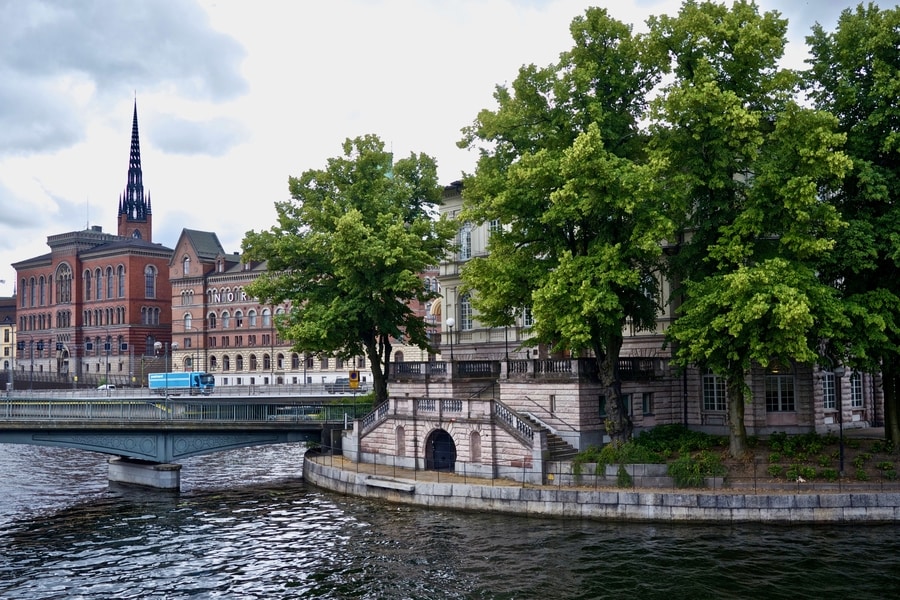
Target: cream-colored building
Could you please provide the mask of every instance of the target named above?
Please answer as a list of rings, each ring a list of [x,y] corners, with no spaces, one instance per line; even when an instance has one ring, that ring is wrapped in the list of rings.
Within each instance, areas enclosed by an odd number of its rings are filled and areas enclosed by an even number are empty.
[[[294,351],[290,342],[279,337],[274,325],[276,317],[290,308],[287,304],[265,305],[246,293],[246,287],[267,270],[265,263],[243,262],[239,254],[225,252],[215,233],[184,229],[175,246],[169,268],[169,278],[172,288],[172,346],[161,349],[171,359],[171,369],[175,371],[207,371],[215,376],[217,386],[307,386],[321,388],[339,378],[347,378],[351,370],[358,371],[361,384],[372,382],[371,370],[365,355],[348,361],[332,356],[310,356]],[[428,355],[417,348],[400,345],[394,347],[393,361],[428,361]],[[436,273],[422,275],[436,280]],[[423,313],[427,307],[414,307]]]

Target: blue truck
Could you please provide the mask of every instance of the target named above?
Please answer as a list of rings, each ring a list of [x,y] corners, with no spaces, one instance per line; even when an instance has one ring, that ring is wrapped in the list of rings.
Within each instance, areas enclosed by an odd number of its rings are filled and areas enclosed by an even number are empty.
[[[174,372],[170,373],[149,373],[149,390],[160,395],[180,395],[186,393],[190,395],[208,395],[212,393],[215,381],[214,376],[205,372]]]

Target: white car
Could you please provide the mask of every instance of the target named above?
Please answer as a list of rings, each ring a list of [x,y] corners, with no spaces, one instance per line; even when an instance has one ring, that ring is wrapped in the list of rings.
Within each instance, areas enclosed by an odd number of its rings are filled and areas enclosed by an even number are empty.
[[[97,387],[98,390],[114,390],[116,389],[116,385],[114,384],[104,384]]]

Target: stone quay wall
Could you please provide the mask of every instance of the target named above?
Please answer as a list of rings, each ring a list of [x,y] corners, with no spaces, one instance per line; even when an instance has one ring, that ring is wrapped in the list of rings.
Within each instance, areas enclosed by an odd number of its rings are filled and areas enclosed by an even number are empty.
[[[378,499],[396,503],[444,509],[488,511],[533,516],[657,522],[753,522],[797,524],[846,522],[861,523],[900,523],[900,492],[777,494],[722,493],[695,491],[680,493],[671,492],[566,489],[547,486],[535,487],[447,482],[436,482],[388,477],[350,471],[318,462],[313,455],[304,459],[303,476],[308,483],[341,494]]]

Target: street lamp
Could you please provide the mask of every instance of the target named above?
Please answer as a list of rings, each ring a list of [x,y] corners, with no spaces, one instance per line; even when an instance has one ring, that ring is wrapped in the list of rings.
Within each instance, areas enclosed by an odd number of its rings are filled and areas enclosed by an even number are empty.
[[[843,406],[841,384],[841,380],[845,373],[845,368],[839,365],[833,369],[833,373],[835,380],[835,387],[836,401],[838,408],[839,436],[839,472],[842,477],[844,473],[844,448],[843,425]]]
[[[169,342],[164,343],[157,341],[154,344],[154,349],[157,355],[162,348],[164,352],[165,386],[165,394],[168,398],[168,385],[169,363]],[[178,344],[173,342],[171,346],[172,353],[178,349]]]
[[[449,327],[450,347],[450,357],[451,363],[454,359],[453,354],[453,328],[455,325],[455,321],[453,317],[449,317],[446,322],[448,329]]]

